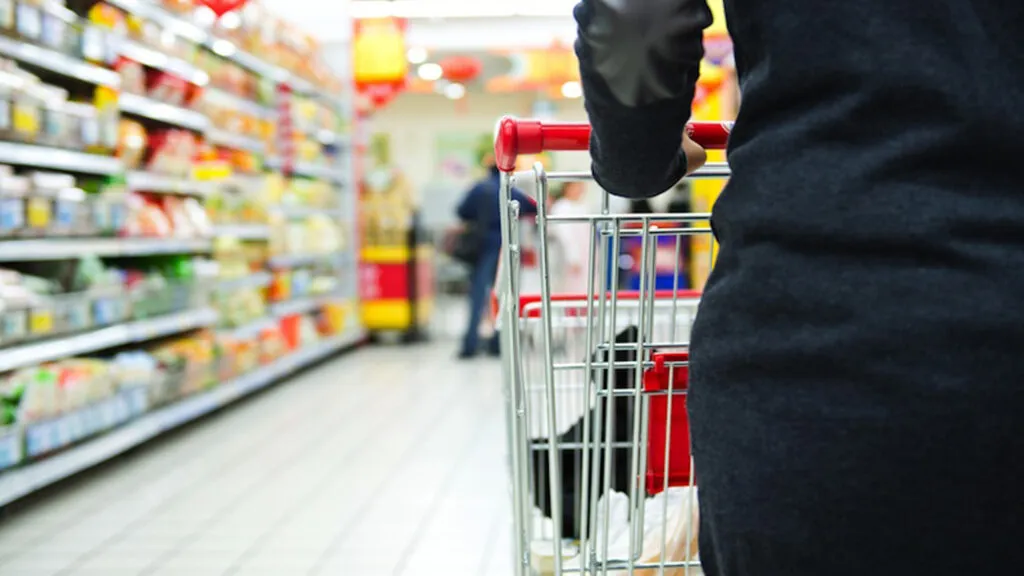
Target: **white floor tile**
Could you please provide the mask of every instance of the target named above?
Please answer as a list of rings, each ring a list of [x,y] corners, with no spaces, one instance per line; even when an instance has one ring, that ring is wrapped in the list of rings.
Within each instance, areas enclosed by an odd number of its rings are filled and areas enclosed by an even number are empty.
[[[341,357],[170,438],[143,449],[29,507],[0,524],[0,575],[67,576],[102,574],[245,576],[251,574],[396,576],[420,574],[471,575],[504,573],[494,556],[509,548],[495,544],[498,527],[509,521],[503,405],[499,362],[485,359],[459,364],[453,363],[454,341],[417,346],[367,348]]]

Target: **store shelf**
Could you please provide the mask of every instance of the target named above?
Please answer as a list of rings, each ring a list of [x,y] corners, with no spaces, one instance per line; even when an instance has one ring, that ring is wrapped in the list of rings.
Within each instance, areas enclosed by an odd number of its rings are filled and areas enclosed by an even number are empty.
[[[209,119],[204,115],[196,111],[164,103],[142,96],[126,93],[122,93],[119,97],[119,105],[122,112],[197,131],[202,132],[208,129],[210,124]]]
[[[133,191],[141,191],[155,193],[175,194],[199,196],[207,196],[211,191],[214,185],[209,182],[203,182],[180,176],[173,176],[143,171],[131,171],[126,174],[126,186]]]
[[[233,225],[218,225],[214,227],[214,236],[228,236],[237,238],[243,240],[265,240],[269,238],[270,234],[270,228],[268,225],[256,224],[237,224]]]
[[[117,88],[120,86],[120,77],[118,73],[92,64],[83,60],[62,54],[56,51],[5,37],[0,35],[0,55],[25,64],[48,70],[57,74],[89,83]]]
[[[149,20],[174,33],[193,42],[201,44],[207,42],[209,34],[198,26],[188,22],[163,9],[150,0],[107,0],[106,3],[138,17]]]
[[[306,92],[308,88],[305,82],[292,75],[286,70],[263,60],[249,53],[239,49],[229,41],[221,39],[210,38],[207,45],[216,53],[257,74],[281,83],[288,83],[295,91]]]
[[[265,153],[266,147],[265,143],[259,139],[233,133],[222,129],[210,128],[206,133],[206,140],[212,144],[223,147],[252,152],[259,154]]]
[[[225,329],[221,331],[224,334],[228,335],[237,340],[249,340],[256,337],[265,330],[274,328],[278,323],[277,319],[272,317],[265,317],[247,323],[237,327]]]
[[[202,308],[151,319],[141,320],[95,330],[71,336],[55,338],[39,342],[10,347],[0,350],[0,373],[23,367],[36,365],[41,363],[98,351],[127,344],[146,341],[161,337],[211,325],[216,322],[218,316],[215,310],[208,308]]]
[[[217,283],[217,289],[221,291],[228,291],[252,288],[261,288],[270,284],[272,280],[271,274],[267,272],[258,272],[256,273],[242,277],[222,280]]]
[[[205,101],[215,105],[236,110],[241,113],[264,119],[272,120],[276,119],[278,114],[275,108],[270,106],[266,106],[252,100],[232,94],[228,92],[212,87],[207,87],[202,94]]]
[[[278,212],[285,217],[291,219],[304,219],[316,215],[339,216],[344,212],[340,207],[323,207],[293,206],[280,205],[273,208],[274,211]]]
[[[325,253],[321,254],[297,254],[281,255],[272,257],[267,261],[270,268],[285,268],[309,265],[321,262],[327,262],[338,259],[340,257],[339,253]]]
[[[342,176],[340,168],[329,166],[324,166],[303,162],[298,162],[292,166],[292,173],[296,176],[327,180],[337,183],[342,182]],[[278,157],[274,157],[267,160],[267,166],[273,169],[279,170],[283,168],[283,161]]]
[[[87,153],[42,146],[23,144],[12,142],[0,142],[0,163],[23,166],[28,166],[73,172],[104,175],[120,173],[123,169],[122,163],[115,157]]]
[[[271,305],[271,312],[273,316],[280,317],[308,313],[317,310],[329,302],[342,299],[341,295],[337,293],[331,293],[299,298],[283,302],[277,303]]]
[[[116,40],[118,52],[124,57],[149,67],[158,69],[183,79],[193,84],[204,86],[209,82],[209,75],[204,71],[185,61],[139,43],[129,38],[120,38]]]
[[[112,431],[39,461],[0,474],[0,506],[4,506],[39,490],[97,465],[158,436],[215,411],[270,385],[278,380],[344,349],[350,348],[363,340],[364,334],[360,328],[291,354],[253,372],[219,386],[211,390],[148,413]]]
[[[305,80],[293,75],[285,69],[267,62],[256,56],[239,49],[235,44],[225,39],[215,37],[199,27],[175,15],[152,3],[135,0],[110,0],[108,3],[138,17],[152,21],[173,32],[196,43],[204,46],[213,52],[257,74],[281,83],[286,83],[296,92],[312,95],[332,104],[338,104],[336,96],[323,91]]]
[[[129,257],[168,254],[182,254],[208,252],[211,248],[211,241],[203,239],[144,238],[51,238],[47,239],[15,240],[0,241],[0,262],[25,262],[73,259],[90,255],[105,257]]]

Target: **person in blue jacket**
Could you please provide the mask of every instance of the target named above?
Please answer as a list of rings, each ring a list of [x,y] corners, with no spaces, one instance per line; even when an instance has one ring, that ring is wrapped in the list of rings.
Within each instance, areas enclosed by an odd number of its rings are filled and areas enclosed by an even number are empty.
[[[1018,574],[1024,571],[1024,201],[1020,167],[1024,152],[1024,0],[724,0],[743,100],[728,146],[732,177],[713,209],[712,228],[721,247],[692,329],[688,406],[700,512],[700,558],[707,576],[809,576]],[[633,198],[653,197],[672,187],[688,170],[692,158],[683,139],[703,56],[702,33],[714,20],[705,0],[583,0],[575,10],[584,101],[593,127],[590,145],[596,181],[612,194]]]
[[[493,153],[483,153],[482,163],[487,171],[485,177],[473,185],[465,194],[457,209],[457,215],[465,224],[477,226],[481,233],[482,244],[479,256],[470,271],[469,303],[469,319],[458,356],[461,360],[471,358],[478,354],[480,325],[486,312],[495,280],[502,244],[499,205],[499,171],[496,166]],[[517,189],[512,189],[512,197],[520,203],[520,215],[531,216],[537,213],[535,201]],[[499,337],[496,331],[488,344],[487,352],[495,357],[500,354]]]

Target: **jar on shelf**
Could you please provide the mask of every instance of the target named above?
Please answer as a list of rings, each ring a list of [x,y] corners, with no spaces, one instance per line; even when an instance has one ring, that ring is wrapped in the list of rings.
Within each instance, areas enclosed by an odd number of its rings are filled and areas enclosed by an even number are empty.
[[[40,85],[40,92],[42,99],[42,104],[40,116],[40,128],[36,143],[44,145],[58,147],[68,147],[68,117],[66,109],[68,95],[68,91],[58,87],[47,85]]]
[[[41,83],[38,78],[18,69],[17,74],[24,79],[23,85],[14,92],[12,100],[12,135],[15,140],[33,144],[37,142],[41,128],[41,120],[44,97]]]
[[[30,307],[28,313],[28,337],[33,339],[46,337],[54,334],[57,330],[58,309],[57,302],[51,298],[46,298],[40,302]]]
[[[67,115],[67,135],[68,147],[95,153],[107,152],[101,144],[100,135],[100,129],[97,109],[90,103],[70,101],[65,104],[65,111]]]
[[[0,166],[0,238],[16,237],[25,225],[25,197],[29,187],[27,179],[14,175],[12,169],[8,166]]]
[[[35,43],[39,43],[42,37],[43,31],[43,12],[42,8],[43,2],[40,0],[16,0],[15,28],[19,37],[24,40]]]
[[[65,54],[72,54],[77,43],[77,33],[73,28],[78,19],[74,12],[66,8],[65,3],[59,1],[49,0],[40,6],[40,35],[39,42],[44,46]]]
[[[92,302],[85,293],[73,293],[58,298],[56,307],[59,320],[58,327],[61,332],[81,332],[94,326]]]
[[[64,174],[44,172],[34,172],[29,175],[30,188],[26,202],[26,220],[25,235],[32,236],[59,235],[67,235],[71,234],[84,197],[76,203],[73,198],[62,198],[60,193],[66,189],[75,187],[75,180],[73,176]]]
[[[16,22],[15,12],[16,8],[16,0],[0,0],[0,34],[7,36],[12,36],[16,34],[15,26]]]
[[[28,318],[29,310],[27,305],[23,302],[5,299],[0,302],[0,345],[4,346],[24,341],[28,336],[29,332],[28,327]]]
[[[54,205],[54,233],[58,235],[79,236],[92,236],[95,231],[89,212],[89,206],[86,193],[81,188],[73,187],[68,187],[58,191],[55,196]]]

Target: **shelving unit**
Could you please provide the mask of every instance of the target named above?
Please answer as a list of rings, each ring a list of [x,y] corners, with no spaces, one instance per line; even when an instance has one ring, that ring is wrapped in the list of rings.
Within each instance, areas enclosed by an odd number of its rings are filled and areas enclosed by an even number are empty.
[[[210,126],[210,120],[202,114],[193,110],[163,103],[146,97],[128,93],[122,93],[119,97],[119,104],[123,113],[135,115],[152,120],[201,132],[206,131]]]
[[[0,373],[14,369],[134,343],[142,342],[211,325],[217,321],[217,313],[209,307],[166,315],[162,317],[131,322],[90,331],[71,336],[53,338],[42,341],[0,349]]]
[[[113,457],[148,440],[227,405],[328,356],[361,343],[366,335],[354,313],[349,315],[343,331],[322,330],[323,337],[287,345],[290,352],[271,360],[264,358],[236,378],[218,378],[211,388],[173,399],[167,404],[153,409],[142,391],[125,389],[85,407],[0,428],[0,507]],[[358,245],[347,240],[343,252],[279,254],[266,258],[263,269],[223,280],[196,275],[197,303],[176,311],[14,344],[0,345],[0,374],[71,358],[89,357],[109,351],[141,349],[146,343],[173,341],[209,333],[215,339],[253,340],[321,312],[341,301],[356,302],[356,270],[323,265],[354,260]],[[290,107],[238,96],[215,82],[215,68],[202,69],[203,58],[191,62],[182,54],[164,53],[157,42],[116,36],[109,40],[115,53],[148,69],[171,74],[202,90],[199,99],[184,108],[125,89],[131,78],[79,58],[0,35],[0,56],[15,60],[53,84],[81,91],[117,88],[116,110],[146,127],[181,128],[192,132],[212,164],[246,151],[260,160],[240,170],[241,182],[255,175],[244,173],[263,170],[281,171],[286,163],[279,157],[265,158],[275,143],[259,129],[236,130],[204,104],[212,103],[267,122],[282,122]],[[270,223],[246,216],[243,223],[214,223],[211,237],[41,237],[0,239],[0,262],[17,264],[68,261],[94,257],[122,262],[147,262],[146,257],[216,255],[221,244],[235,240],[252,247],[280,236]],[[0,142],[0,164],[105,177],[148,202],[168,203],[200,200],[210,206],[227,184],[194,166],[192,172],[168,168],[171,176],[111,156],[16,142]],[[164,32],[188,41],[273,83],[287,85],[292,92],[344,113],[339,98],[284,69],[264,61],[152,2],[136,0],[106,0],[107,4],[163,28]],[[294,161],[288,176],[330,182],[338,208],[295,206],[282,210],[289,222],[326,215],[349,226],[349,237],[355,238],[354,218],[356,197],[348,176],[347,137],[334,130],[318,130],[311,139],[337,152],[333,165]],[[241,322],[214,306],[217,297],[230,302],[235,291],[246,290],[273,293],[281,278],[306,265],[338,275],[339,288],[329,293],[268,303],[263,316]],[[258,182],[241,186],[252,193]],[[69,11],[65,16],[73,22],[77,17]]]
[[[0,262],[25,262],[74,259],[91,255],[103,257],[140,257],[167,254],[205,253],[211,250],[210,240],[196,239],[144,238],[50,238],[0,241]]]
[[[119,159],[113,157],[50,147],[12,142],[0,141],[0,163],[81,173],[103,175],[117,174],[123,171],[123,166]]]
[[[119,88],[121,81],[120,76],[115,72],[76,58],[71,57],[50,49],[22,42],[0,35],[0,55],[30,66],[44,69],[56,74],[62,75],[66,78],[113,88]]]
[[[39,490],[97,465],[163,434],[229,405],[338,352],[356,345],[365,337],[362,330],[353,330],[315,346],[290,354],[259,370],[223,384],[212,390],[146,414],[120,427],[70,449],[29,465],[0,473],[0,506],[4,506]]]
[[[126,175],[126,184],[130,190],[147,192],[198,196],[202,197],[208,195],[213,187],[209,182],[202,182],[194,179],[177,176],[173,176],[145,171],[129,171]]]

